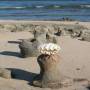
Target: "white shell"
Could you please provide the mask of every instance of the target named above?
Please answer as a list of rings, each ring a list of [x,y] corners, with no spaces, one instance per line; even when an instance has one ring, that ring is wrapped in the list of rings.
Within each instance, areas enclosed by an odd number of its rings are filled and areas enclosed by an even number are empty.
[[[61,48],[60,47],[59,45],[53,43],[49,43],[47,44],[43,44],[38,47],[39,52],[42,54],[46,54],[50,55],[51,54],[55,54],[59,52]]]

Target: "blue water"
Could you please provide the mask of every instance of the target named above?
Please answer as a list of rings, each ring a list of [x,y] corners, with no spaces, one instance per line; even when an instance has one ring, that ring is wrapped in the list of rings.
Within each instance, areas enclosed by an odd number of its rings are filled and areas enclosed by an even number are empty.
[[[5,20],[9,19],[11,20],[15,19],[16,20],[59,20],[64,17],[65,18],[67,17],[73,19],[83,21],[90,21],[90,0],[2,0],[2,1],[0,0],[0,19]]]

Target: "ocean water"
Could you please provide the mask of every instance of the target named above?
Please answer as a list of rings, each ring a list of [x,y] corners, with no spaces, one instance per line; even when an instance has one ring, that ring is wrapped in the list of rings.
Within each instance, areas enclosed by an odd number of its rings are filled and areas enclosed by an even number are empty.
[[[61,20],[63,18],[67,18],[83,21],[90,21],[90,0],[0,0],[0,19],[9,20]]]

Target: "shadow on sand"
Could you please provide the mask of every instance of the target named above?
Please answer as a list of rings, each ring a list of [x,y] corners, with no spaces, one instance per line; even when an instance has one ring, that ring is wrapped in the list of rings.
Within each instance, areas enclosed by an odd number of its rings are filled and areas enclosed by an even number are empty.
[[[24,80],[30,82],[28,84],[32,85],[32,82],[33,80],[38,74],[30,72],[20,69],[13,68],[9,68],[7,69],[11,70],[11,74],[13,79]]]
[[[90,90],[90,86],[88,86],[87,89]]]
[[[21,59],[21,54],[19,52],[7,51],[2,51],[4,52],[0,52],[1,55],[11,56],[20,57]]]
[[[37,79],[36,80],[38,79],[39,81],[41,77],[40,77],[36,79],[37,75],[38,76],[40,75],[36,73],[29,72],[25,70],[14,68],[6,68],[11,71],[12,78],[15,79],[28,81],[28,84],[35,87],[37,86],[33,85],[32,81],[33,83],[33,80]],[[90,86],[85,87],[88,88],[85,90],[90,90]]]
[[[21,54],[19,52],[7,51],[2,51],[4,52],[0,52],[1,55],[11,56],[20,57],[21,59]],[[15,44],[20,44],[22,42],[18,41],[8,41],[8,43]]]
[[[20,44],[22,42],[20,41],[8,41],[8,43],[15,44]]]

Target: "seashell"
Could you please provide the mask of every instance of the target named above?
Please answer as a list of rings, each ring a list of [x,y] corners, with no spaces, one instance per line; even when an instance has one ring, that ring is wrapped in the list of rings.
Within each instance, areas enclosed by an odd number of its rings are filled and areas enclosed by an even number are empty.
[[[46,54],[50,55],[50,52],[46,52]]]
[[[52,45],[51,44],[50,50],[54,51],[52,50],[54,50],[54,46]]]
[[[49,43],[47,44],[43,44],[38,47],[39,52],[42,54],[48,54],[49,55],[58,53],[60,50],[61,49],[59,45],[53,43]]]

